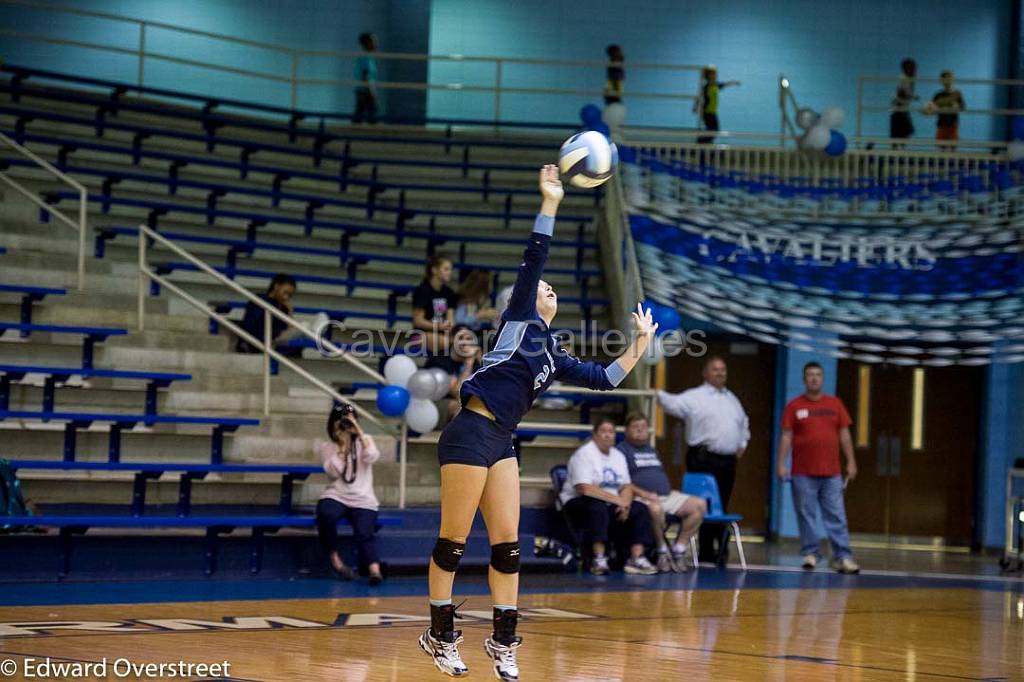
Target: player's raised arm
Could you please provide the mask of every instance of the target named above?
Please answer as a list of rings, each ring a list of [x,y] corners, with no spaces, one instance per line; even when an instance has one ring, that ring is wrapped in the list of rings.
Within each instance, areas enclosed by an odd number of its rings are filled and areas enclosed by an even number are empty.
[[[549,242],[553,233],[555,217],[564,193],[557,166],[550,164],[541,168],[539,172],[539,187],[542,197],[542,203],[520,265],[516,281],[503,318],[511,320],[520,320],[531,319],[536,316],[536,302],[537,290],[549,250]]]
[[[571,355],[556,356],[556,367],[555,378],[568,384],[599,390],[610,390],[616,387],[634,367],[639,359],[645,352],[659,325],[653,322],[651,310],[643,311],[642,304],[638,303],[637,311],[632,314],[636,334],[632,343],[615,361],[605,366],[595,362],[585,362]]]

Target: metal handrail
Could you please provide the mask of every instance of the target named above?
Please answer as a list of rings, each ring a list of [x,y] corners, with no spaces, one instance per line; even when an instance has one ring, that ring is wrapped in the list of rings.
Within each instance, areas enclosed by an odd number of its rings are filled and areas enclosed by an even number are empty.
[[[31,151],[2,133],[0,133],[0,141],[35,163],[40,167],[75,189],[79,194],[79,215],[77,224],[54,206],[47,204],[36,194],[9,176],[4,172],[0,172],[0,179],[23,195],[49,214],[79,232],[77,263],[77,290],[82,291],[85,285],[85,260],[87,237],[87,220],[88,192],[85,186],[59,170]]]
[[[152,59],[272,81],[291,84],[291,108],[298,109],[299,86],[308,85],[323,87],[358,86],[361,82],[356,80],[304,78],[299,77],[299,62],[304,58],[356,58],[365,53],[355,50],[327,50],[296,48],[159,22],[29,0],[0,0],[0,5],[14,5],[49,12],[116,21],[134,25],[138,31],[138,43],[136,48],[114,47],[96,43],[58,38],[10,29],[0,29],[0,34],[25,40],[99,50],[136,56],[138,60],[138,85],[143,87],[145,76],[145,60]],[[535,94],[585,96],[602,96],[603,90],[508,87],[502,86],[503,67],[511,64],[568,66],[586,68],[603,67],[606,63],[598,61],[448,54],[425,54],[386,52],[375,52],[374,57],[382,60],[468,62],[494,65],[494,84],[489,86],[459,83],[376,82],[376,88],[397,90],[494,92],[495,120],[500,120],[502,94]],[[222,65],[147,51],[146,46],[147,29],[160,29],[278,53],[289,59],[289,73],[272,73]],[[651,70],[658,69],[699,72],[703,65],[638,63],[629,65],[631,69]],[[697,97],[691,94],[644,92],[629,92],[632,98],[693,100]]]
[[[864,85],[869,82],[880,83],[897,83],[902,80],[903,76],[875,74],[865,74],[858,77],[857,90],[856,135],[860,137],[863,126],[863,114],[890,112],[896,110],[891,106],[864,104]],[[1015,87],[1024,87],[1024,79],[989,78],[967,78],[957,77],[955,82],[959,85],[983,85]],[[1008,108],[987,108],[989,109],[970,108],[955,112],[959,115],[1014,116],[1024,115],[1024,109]],[[934,83],[941,84],[941,78],[917,76],[913,79],[915,83]],[[919,107],[909,107],[901,110],[919,112],[923,112]]]
[[[399,508],[406,508],[408,428],[404,421],[399,428],[389,425],[342,395],[333,388],[273,348],[271,333],[273,316],[310,339],[317,340],[316,336],[305,327],[217,271],[203,261],[144,224],[140,224],[138,243],[138,331],[144,331],[145,307],[148,295],[147,282],[155,281],[243,339],[252,346],[262,350],[264,357],[264,415],[270,415],[270,381],[272,360],[294,372],[336,402],[349,405],[362,417],[382,428],[386,434],[395,436],[399,446]],[[231,320],[211,309],[207,303],[196,298],[149,268],[147,263],[148,240],[152,240],[169,249],[194,265],[200,270],[264,310],[264,331],[262,340],[257,339]],[[329,341],[320,338],[319,343],[334,355],[339,356],[380,383],[387,382],[383,376],[363,364]]]
[[[148,268],[147,261],[148,238],[169,249],[247,300],[263,309],[268,323],[271,315],[313,341],[318,341],[317,336],[292,317],[282,312],[224,275],[188,251],[146,225],[139,224],[139,271],[162,285],[167,285],[167,279]],[[284,364],[304,378],[323,389],[340,402],[351,404],[331,387],[268,346],[265,350],[277,360],[285,360]],[[318,339],[326,350],[342,358],[377,382],[386,383],[386,379],[379,373],[354,358],[346,351],[324,339]],[[256,347],[265,346],[269,340],[257,341],[235,324],[220,314],[210,310],[208,304],[200,302],[203,309],[219,322],[226,325]],[[139,314],[138,329],[143,332],[146,295],[146,290],[140,278],[138,309]],[[385,424],[358,406],[353,405],[359,414],[384,428]],[[269,399],[264,406],[265,414],[269,414]],[[186,293],[185,298],[193,298]]]

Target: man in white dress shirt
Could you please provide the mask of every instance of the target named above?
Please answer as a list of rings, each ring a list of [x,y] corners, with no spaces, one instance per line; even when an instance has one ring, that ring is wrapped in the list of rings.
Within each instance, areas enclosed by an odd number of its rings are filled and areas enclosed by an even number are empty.
[[[686,439],[688,446],[686,461],[687,472],[712,474],[716,479],[723,505],[723,509],[727,509],[734,483],[737,459],[742,457],[750,438],[749,419],[736,396],[726,388],[727,368],[725,361],[719,356],[710,356],[704,363],[703,372],[704,384],[676,395],[658,390],[658,399],[665,412],[686,422]],[[714,544],[715,538],[722,539],[719,532],[705,524],[700,531],[700,555],[702,559],[716,558],[723,562],[726,548],[723,543],[720,555],[716,555]]]

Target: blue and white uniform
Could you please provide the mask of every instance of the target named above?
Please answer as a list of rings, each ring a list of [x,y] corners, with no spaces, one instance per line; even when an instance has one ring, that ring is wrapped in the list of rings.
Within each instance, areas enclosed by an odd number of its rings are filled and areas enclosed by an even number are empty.
[[[521,263],[507,309],[502,316],[494,349],[484,356],[482,366],[462,385],[460,399],[464,405],[472,396],[478,397],[495,417],[493,421],[469,410],[462,410],[443,431],[439,443],[438,455],[441,464],[458,463],[489,467],[502,459],[516,456],[511,443],[513,432],[534,401],[555,379],[571,385],[601,390],[612,390],[627,375],[617,361],[605,366],[598,363],[581,361],[567,352],[539,315],[536,306],[537,289],[547,257],[554,224],[554,217],[538,215]]]

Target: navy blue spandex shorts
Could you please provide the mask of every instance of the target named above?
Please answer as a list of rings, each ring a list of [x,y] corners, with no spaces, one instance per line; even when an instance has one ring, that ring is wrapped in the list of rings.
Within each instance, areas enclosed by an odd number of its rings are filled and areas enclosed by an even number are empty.
[[[512,432],[503,428],[493,421],[471,410],[463,408],[442,431],[438,446],[438,458],[441,466],[452,463],[471,465],[489,468],[501,460],[516,456],[512,441]]]

